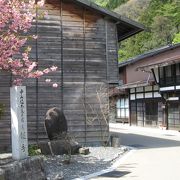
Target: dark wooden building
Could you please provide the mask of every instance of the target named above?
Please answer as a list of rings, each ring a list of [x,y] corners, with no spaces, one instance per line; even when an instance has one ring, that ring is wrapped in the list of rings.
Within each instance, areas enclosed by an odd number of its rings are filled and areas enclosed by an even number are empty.
[[[58,107],[63,110],[68,121],[68,129],[78,142],[85,144],[98,144],[104,140],[102,137],[105,131],[108,131],[108,126],[104,123],[101,111],[101,107],[108,104],[108,95],[104,96],[101,102],[102,106],[99,105],[99,100],[97,100],[97,93],[103,86],[103,90],[107,93],[110,81],[118,81],[118,42],[123,40],[133,35],[142,31],[143,27],[137,23],[100,7],[86,0],[47,0],[45,6],[41,9],[37,9],[37,15],[46,10],[49,15],[45,15],[43,19],[37,19],[32,28],[30,33],[38,36],[38,40],[27,43],[32,46],[31,58],[38,62],[38,68],[40,69],[54,65],[59,67],[57,72],[49,74],[39,79],[29,79],[23,84],[27,86],[27,102],[28,124],[28,136],[31,143],[39,141],[47,138],[44,128],[44,120],[46,111],[52,107]],[[10,147],[10,116],[9,97],[10,75],[2,72],[0,74],[0,104],[4,106],[4,112],[0,119],[0,149],[5,150]],[[50,84],[46,83],[44,79],[51,79],[59,84],[58,88],[52,88]]]
[[[180,93],[179,88],[180,82],[179,78],[180,72],[180,44],[176,44],[159,48],[133,58],[129,60],[119,64],[120,79],[121,85],[119,86],[119,90],[127,93],[119,93],[119,97],[117,103],[117,121],[126,121],[133,125],[148,127],[164,127],[168,129],[173,129],[180,130],[180,105],[179,101]]]

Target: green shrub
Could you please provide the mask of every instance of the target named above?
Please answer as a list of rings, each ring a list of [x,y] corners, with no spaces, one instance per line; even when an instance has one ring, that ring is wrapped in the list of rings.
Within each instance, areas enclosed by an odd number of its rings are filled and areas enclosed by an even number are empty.
[[[29,155],[30,156],[32,156],[41,155],[41,151],[37,145],[29,145],[28,149]]]

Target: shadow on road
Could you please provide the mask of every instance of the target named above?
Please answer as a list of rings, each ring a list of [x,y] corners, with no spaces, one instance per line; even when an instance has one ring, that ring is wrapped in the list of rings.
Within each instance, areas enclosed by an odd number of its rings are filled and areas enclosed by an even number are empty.
[[[120,169],[114,170],[114,171],[103,174],[95,178],[96,179],[107,179],[111,180],[115,179],[124,178],[122,177],[132,173],[133,169],[135,168],[136,164],[132,163],[133,164],[125,164],[120,166]],[[129,169],[129,171],[126,170]]]
[[[124,176],[132,172],[126,171],[113,171],[99,176],[100,177],[115,178],[119,178]]]
[[[175,147],[180,146],[180,138],[178,142],[178,140],[165,139],[157,137],[153,137],[149,136],[136,134],[132,133],[124,133],[118,132],[120,133],[115,132],[111,132],[111,134],[114,134],[120,137],[121,144],[127,146],[129,146],[140,149],[158,148],[160,148]]]

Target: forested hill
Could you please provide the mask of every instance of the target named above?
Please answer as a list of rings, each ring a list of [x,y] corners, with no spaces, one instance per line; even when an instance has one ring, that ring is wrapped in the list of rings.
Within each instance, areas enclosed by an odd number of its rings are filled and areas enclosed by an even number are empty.
[[[145,25],[146,31],[128,39],[122,42],[120,47],[119,54],[119,61],[123,61],[135,56],[143,53],[150,50],[169,44],[176,43],[180,42],[180,0],[105,0],[91,0],[102,6],[107,8],[127,17],[128,17]]]

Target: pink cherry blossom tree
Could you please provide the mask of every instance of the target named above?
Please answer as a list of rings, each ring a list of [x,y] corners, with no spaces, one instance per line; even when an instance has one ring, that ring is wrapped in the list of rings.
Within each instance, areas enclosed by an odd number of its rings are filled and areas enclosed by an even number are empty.
[[[24,48],[24,46],[27,41],[29,37],[26,34],[32,26],[33,21],[36,17],[36,13],[35,9],[39,6],[43,6],[43,0],[37,2],[37,3],[33,0],[0,0],[0,69],[11,73],[15,78],[13,84],[17,85],[21,85],[22,81],[27,78],[38,78],[45,74],[50,73],[48,72],[56,71],[57,67],[54,66],[43,70],[37,70],[37,63],[29,59],[29,54],[32,48],[28,47]],[[36,38],[35,36],[31,36],[31,38]]]

